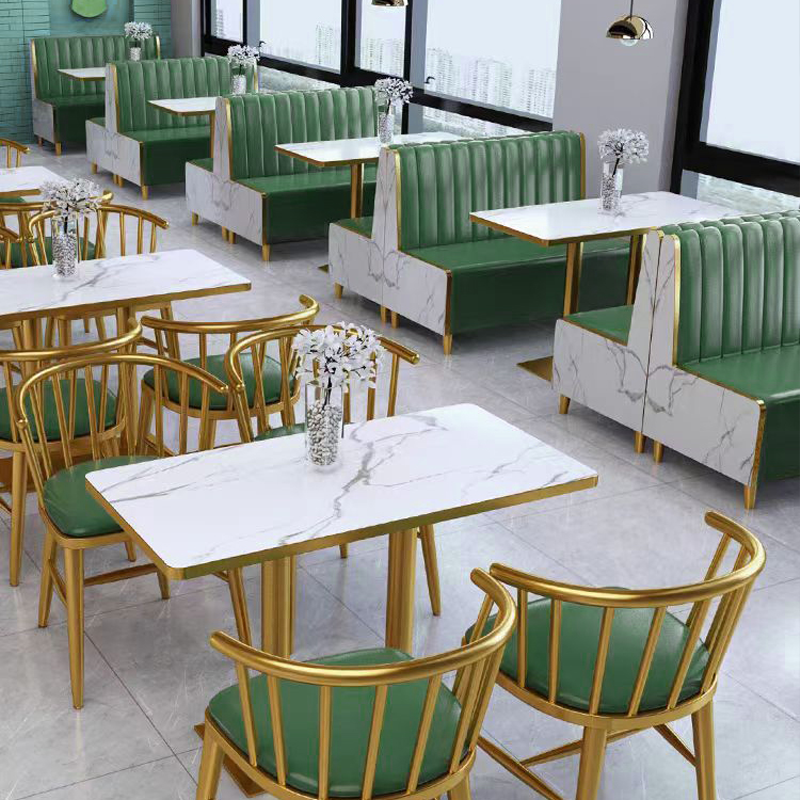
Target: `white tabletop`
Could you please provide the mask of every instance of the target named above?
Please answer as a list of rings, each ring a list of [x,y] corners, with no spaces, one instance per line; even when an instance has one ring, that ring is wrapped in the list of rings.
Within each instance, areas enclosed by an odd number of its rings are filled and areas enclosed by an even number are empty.
[[[599,199],[592,199],[474,212],[470,216],[471,221],[544,245],[560,244],[597,238],[631,235],[667,225],[739,216],[740,212],[730,208],[667,192],[658,191],[622,196],[622,213],[615,215],[601,212]]]
[[[320,167],[342,165],[378,161],[382,144],[377,137],[360,138],[300,143],[286,143],[275,146],[278,152],[300,159]],[[463,138],[447,132],[427,132],[423,133],[397,135],[391,144],[407,144],[457,140]]]
[[[45,317],[61,310],[87,310],[144,304],[161,299],[182,299],[207,295],[250,290],[249,281],[197,251],[191,250],[173,250],[153,254],[118,257],[80,262],[76,279],[62,281],[54,279],[54,267],[47,266],[0,271],[0,322]]]
[[[89,81],[97,81],[105,79],[105,66],[98,67],[72,68],[59,69],[58,71],[70,78],[78,80]]]
[[[183,98],[148,100],[150,104],[160,109],[179,116],[190,116],[210,114],[215,112],[216,103],[217,97],[191,97],[189,98]]]
[[[61,176],[41,166],[25,166],[9,169],[0,169],[0,198],[17,196],[38,194],[42,183],[49,181],[64,181]]]
[[[592,487],[598,481],[596,472],[475,405],[457,405],[349,426],[341,443],[341,463],[331,471],[317,470],[306,462],[304,435],[296,435],[88,473],[88,488],[172,579],[188,578],[216,571],[233,562],[242,565],[324,547],[328,538],[352,533],[352,541]]]

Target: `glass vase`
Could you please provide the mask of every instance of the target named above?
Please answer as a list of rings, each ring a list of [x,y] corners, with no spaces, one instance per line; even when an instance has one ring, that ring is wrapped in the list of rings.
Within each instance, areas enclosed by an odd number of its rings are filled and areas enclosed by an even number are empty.
[[[611,214],[617,214],[621,213],[621,202],[623,179],[623,168],[612,162],[603,162],[603,171],[601,179],[601,188],[600,192],[601,208],[603,212]]]
[[[78,230],[77,221],[74,217],[66,216],[52,217],[51,226],[53,262],[55,270],[53,277],[57,280],[68,280],[76,276],[78,261]]]
[[[383,145],[391,144],[393,140],[395,125],[395,115],[393,105],[384,100],[379,102],[378,109],[378,121],[377,125],[379,142]]]
[[[231,94],[236,95],[242,95],[246,93],[246,75],[242,74],[235,74],[231,76]]]
[[[129,60],[135,62],[141,61],[141,53],[142,47],[135,45],[131,45],[129,49]]]
[[[307,382],[305,391],[306,451],[307,460],[316,467],[331,467],[337,463],[339,455],[339,442],[343,434],[343,387],[329,388],[316,381]]]

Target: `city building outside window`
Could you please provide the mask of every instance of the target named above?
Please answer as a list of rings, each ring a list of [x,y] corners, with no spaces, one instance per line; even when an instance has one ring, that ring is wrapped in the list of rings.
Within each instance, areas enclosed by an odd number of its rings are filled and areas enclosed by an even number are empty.
[[[262,51],[265,55],[339,71],[341,55],[341,4],[335,0],[261,0],[260,15],[260,37],[263,42]]]

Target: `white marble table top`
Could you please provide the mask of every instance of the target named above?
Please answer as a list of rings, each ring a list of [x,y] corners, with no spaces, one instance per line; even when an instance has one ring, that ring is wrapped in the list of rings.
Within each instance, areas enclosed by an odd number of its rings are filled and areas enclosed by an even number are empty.
[[[217,97],[192,97],[188,98],[182,98],[149,100],[148,102],[155,107],[173,114],[180,116],[196,116],[210,114],[215,112],[216,103]]]
[[[278,152],[303,160],[320,167],[343,165],[378,161],[382,145],[377,137],[360,138],[298,143],[286,143],[275,146]],[[422,133],[399,135],[394,137],[392,144],[407,144],[456,140],[463,138],[447,132],[426,132]]]
[[[622,195],[622,213],[613,215],[601,211],[599,198],[474,212],[469,216],[472,221],[545,246],[600,238],[632,235],[668,225],[686,222],[695,222],[737,216],[741,213],[730,208],[667,192],[658,191],[638,194]]]
[[[75,68],[66,68],[57,70],[62,74],[72,79],[86,81],[97,81],[105,79],[105,66],[97,67]]]
[[[174,250],[154,253],[85,261],[79,264],[76,279],[62,281],[54,279],[54,267],[47,266],[0,271],[0,322],[46,317],[63,310],[87,310],[144,304],[161,299],[178,299],[249,290],[251,285],[249,281],[195,250]]]
[[[330,546],[330,538],[342,535],[357,540],[595,486],[598,473],[477,406],[464,404],[376,420],[347,427],[341,446],[341,463],[331,471],[317,470],[306,462],[304,435],[290,436],[88,473],[87,487],[172,579],[188,578],[216,571],[232,563],[243,565]]]
[[[24,166],[16,168],[0,169],[0,198],[17,196],[38,194],[42,183],[49,181],[64,181],[61,176],[41,166]]]

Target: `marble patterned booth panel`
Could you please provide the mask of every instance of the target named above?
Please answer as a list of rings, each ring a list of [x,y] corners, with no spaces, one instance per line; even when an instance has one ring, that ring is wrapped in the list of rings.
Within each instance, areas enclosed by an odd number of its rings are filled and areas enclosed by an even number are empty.
[[[50,142],[55,142],[54,109],[52,105],[32,97],[32,109],[33,131],[34,135],[41,137]]]
[[[676,283],[676,238],[664,235],[661,243],[654,310],[653,330],[644,414],[643,434],[744,484],[749,483],[755,455],[760,417],[760,406],[755,400],[739,394],[686,371],[674,364],[674,346]]]
[[[379,304],[383,304],[384,285],[383,278],[383,257],[375,241],[332,222],[329,228],[329,274],[333,282],[356,294]]]
[[[117,98],[116,94],[117,86],[114,77],[115,72],[111,64],[107,64],[105,68],[106,72],[104,96],[105,116],[105,126],[107,130],[114,132],[118,132],[117,116]]]
[[[214,129],[213,160],[213,172],[220,180],[230,180],[231,175],[230,168],[230,153],[228,143],[227,103],[225,98],[219,97],[216,101],[215,115],[213,119]]]
[[[377,244],[381,253],[385,255],[391,252],[396,252],[399,246],[396,161],[394,151],[388,148],[383,148],[380,155],[377,176],[374,208],[373,239]]]
[[[383,262],[383,275],[384,279],[383,304],[390,310],[439,334],[445,334],[446,311],[448,292],[448,274],[446,270],[401,252],[395,251],[385,255]]]
[[[113,174],[119,175],[137,185],[141,185],[141,151],[139,142],[123,135],[107,129],[87,119],[86,126],[86,148],[88,160]]]
[[[263,239],[263,197],[260,193],[235,181],[223,180],[210,171],[189,162],[186,166],[186,196],[188,210],[203,218],[225,227],[246,239],[261,246]]]

